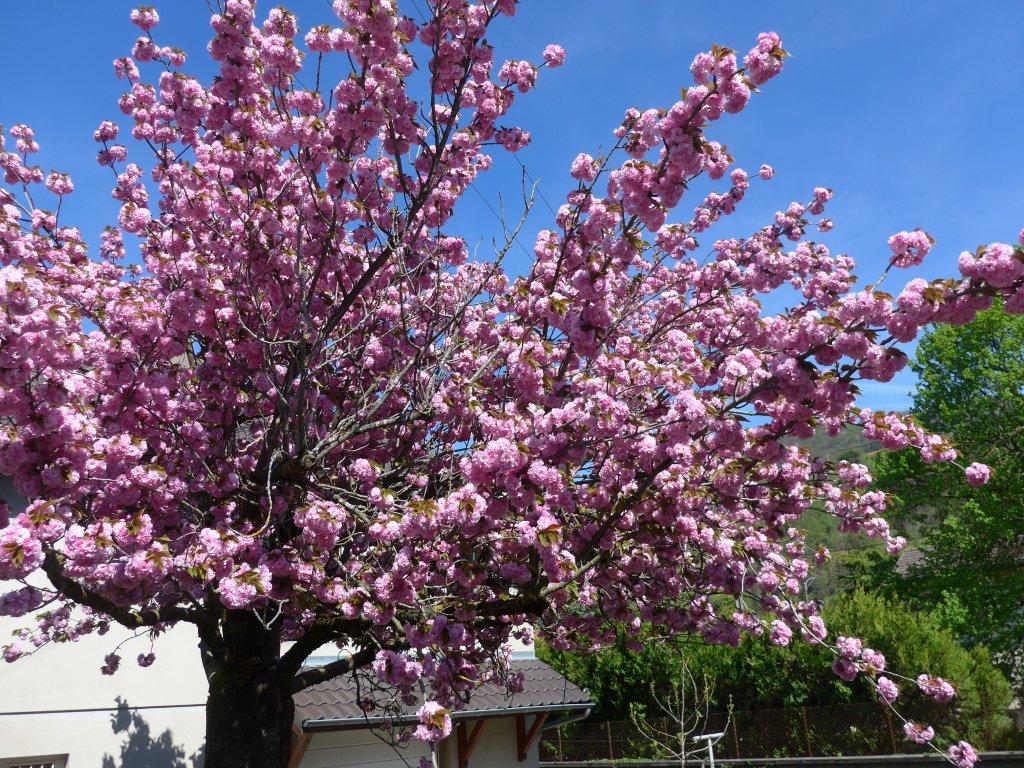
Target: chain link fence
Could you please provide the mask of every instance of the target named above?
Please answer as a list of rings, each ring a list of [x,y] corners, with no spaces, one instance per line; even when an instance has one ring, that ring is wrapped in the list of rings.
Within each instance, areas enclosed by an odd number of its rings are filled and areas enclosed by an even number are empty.
[[[885,707],[870,702],[844,705],[733,712],[731,718],[724,713],[709,716],[704,733],[725,732],[714,746],[716,759],[741,759],[858,756],[923,753],[928,747],[916,745],[904,736],[902,722]],[[659,743],[644,736],[632,721],[581,721],[546,730],[540,746],[542,762],[578,762],[598,760],[656,760],[668,758],[672,751],[678,751],[678,738],[674,745]],[[938,733],[950,736],[963,730],[958,714],[949,707],[929,701],[919,701],[901,711],[908,719],[933,725]],[[672,723],[666,718],[650,721],[656,731],[673,733]],[[999,744],[988,744],[988,748],[1007,748]]]

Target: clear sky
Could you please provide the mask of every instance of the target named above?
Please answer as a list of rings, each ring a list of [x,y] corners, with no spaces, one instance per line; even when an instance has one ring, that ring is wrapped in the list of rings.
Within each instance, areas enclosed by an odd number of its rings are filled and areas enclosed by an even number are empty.
[[[830,186],[837,191],[828,213],[838,226],[826,241],[858,259],[863,278],[874,278],[887,260],[886,239],[893,231],[923,227],[936,236],[939,245],[922,267],[904,276],[952,274],[959,251],[995,240],[1012,242],[1024,222],[1024,0],[856,0],[697,2],[686,0],[522,0],[517,17],[500,21],[491,37],[498,58],[537,58],[546,43],[559,42],[569,51],[565,68],[543,73],[538,90],[522,98],[508,121],[532,131],[535,143],[518,155],[555,208],[568,188],[568,164],[579,151],[600,152],[628,106],[670,106],[688,80],[692,56],[715,42],[746,51],[760,30],[776,30],[794,57],[740,116],[724,118],[709,135],[727,144],[741,166],[753,171],[764,161],[777,167],[773,183],[755,186],[724,234],[752,232],[791,200],[805,200],[813,186]],[[115,103],[124,86],[113,77],[111,60],[128,52],[135,35],[127,14],[136,3],[120,0],[4,2],[5,44],[0,55],[0,125],[25,122],[37,129],[42,165],[72,173],[78,188],[66,208],[66,221],[80,226],[93,243],[102,226],[115,220],[117,205],[109,198],[110,172],[95,165],[91,133],[102,118],[122,119]],[[482,197],[496,207],[499,192],[514,206],[520,166],[501,150],[495,168],[464,201],[453,228],[473,242],[487,242],[501,230]],[[148,0],[162,13],[156,41],[181,47],[191,55],[185,69],[201,76],[212,72],[203,50],[210,36],[206,0]],[[906,373],[890,383],[865,386],[863,403],[878,408],[906,408],[913,377]],[[285,0],[305,28],[331,19],[328,0]],[[521,241],[529,250],[535,230],[548,224],[552,215],[540,200]],[[683,220],[697,201],[696,194],[681,205]],[[522,270],[527,258],[519,250],[511,269]],[[421,0],[400,0],[411,14]]]

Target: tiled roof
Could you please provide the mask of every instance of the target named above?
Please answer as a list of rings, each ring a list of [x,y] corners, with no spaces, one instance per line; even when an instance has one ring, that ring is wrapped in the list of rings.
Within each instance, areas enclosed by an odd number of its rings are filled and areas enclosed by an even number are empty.
[[[472,692],[468,706],[452,715],[456,718],[473,718],[486,714],[501,715],[527,712],[556,711],[585,708],[592,704],[589,695],[539,660],[512,660],[512,668],[523,673],[523,692],[508,694],[502,685],[487,682]],[[370,678],[364,671],[359,683],[349,674],[311,687],[295,694],[296,720],[307,729],[369,725],[384,719],[403,721],[414,720],[421,701],[403,706],[400,714],[383,715],[379,709],[364,713],[357,702],[357,696],[366,697],[371,688]],[[374,695],[376,701],[388,701],[387,692]]]

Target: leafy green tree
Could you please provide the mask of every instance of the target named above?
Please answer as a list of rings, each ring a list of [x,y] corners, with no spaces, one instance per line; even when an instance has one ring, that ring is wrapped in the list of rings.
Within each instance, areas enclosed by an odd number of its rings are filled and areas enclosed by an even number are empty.
[[[678,678],[683,658],[694,676],[710,680],[714,707],[721,712],[731,703],[737,711],[840,704],[876,701],[874,692],[862,678],[847,684],[831,672],[832,655],[824,648],[801,643],[779,648],[764,639],[748,637],[736,648],[652,639],[636,650],[622,643],[593,654],[556,652],[542,647],[539,655],[574,682],[588,689],[596,701],[595,719],[627,719],[632,708],[651,708],[653,695],[665,695],[669,686]],[[1012,699],[1011,688],[982,645],[967,651],[942,624],[943,618],[914,610],[901,601],[859,590],[830,599],[823,610],[831,635],[855,635],[886,656],[890,669],[900,672],[923,670],[951,681],[957,689],[957,705],[949,713],[958,731],[986,746],[1003,746],[1011,725],[1006,713]],[[910,707],[925,703],[915,684],[902,683],[903,704]]]
[[[680,650],[686,647],[703,648],[681,639],[661,640],[649,636],[639,649],[620,635],[620,640],[613,645],[594,653],[556,651],[538,641],[537,655],[575,683],[587,689],[596,703],[591,715],[595,720],[628,719],[632,708],[652,706],[654,694],[664,691],[663,683],[677,679],[682,667]]]
[[[874,471],[878,486],[890,494],[892,512],[904,527],[922,526],[923,536],[917,545],[923,555],[914,566],[888,575],[876,570],[876,582],[920,606],[942,605],[950,625],[967,644],[985,643],[1001,658],[1006,669],[1020,654],[1024,637],[1024,412],[1024,318],[1006,314],[998,304],[965,326],[934,328],[922,339],[912,366],[920,381],[914,395],[913,414],[925,427],[953,439],[962,456],[962,465],[980,461],[993,469],[990,483],[976,488],[964,483],[962,473],[955,465],[925,465],[916,452],[905,451],[876,457]]]

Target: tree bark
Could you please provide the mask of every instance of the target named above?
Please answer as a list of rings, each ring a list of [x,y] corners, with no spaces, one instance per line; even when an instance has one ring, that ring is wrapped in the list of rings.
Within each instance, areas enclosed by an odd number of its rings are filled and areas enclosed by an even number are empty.
[[[294,710],[291,688],[291,675],[283,674],[279,664],[281,645],[278,633],[267,629],[252,613],[229,612],[222,623],[223,641],[215,653],[204,648],[203,655],[209,686],[206,714],[205,768],[287,768],[290,756]]]

